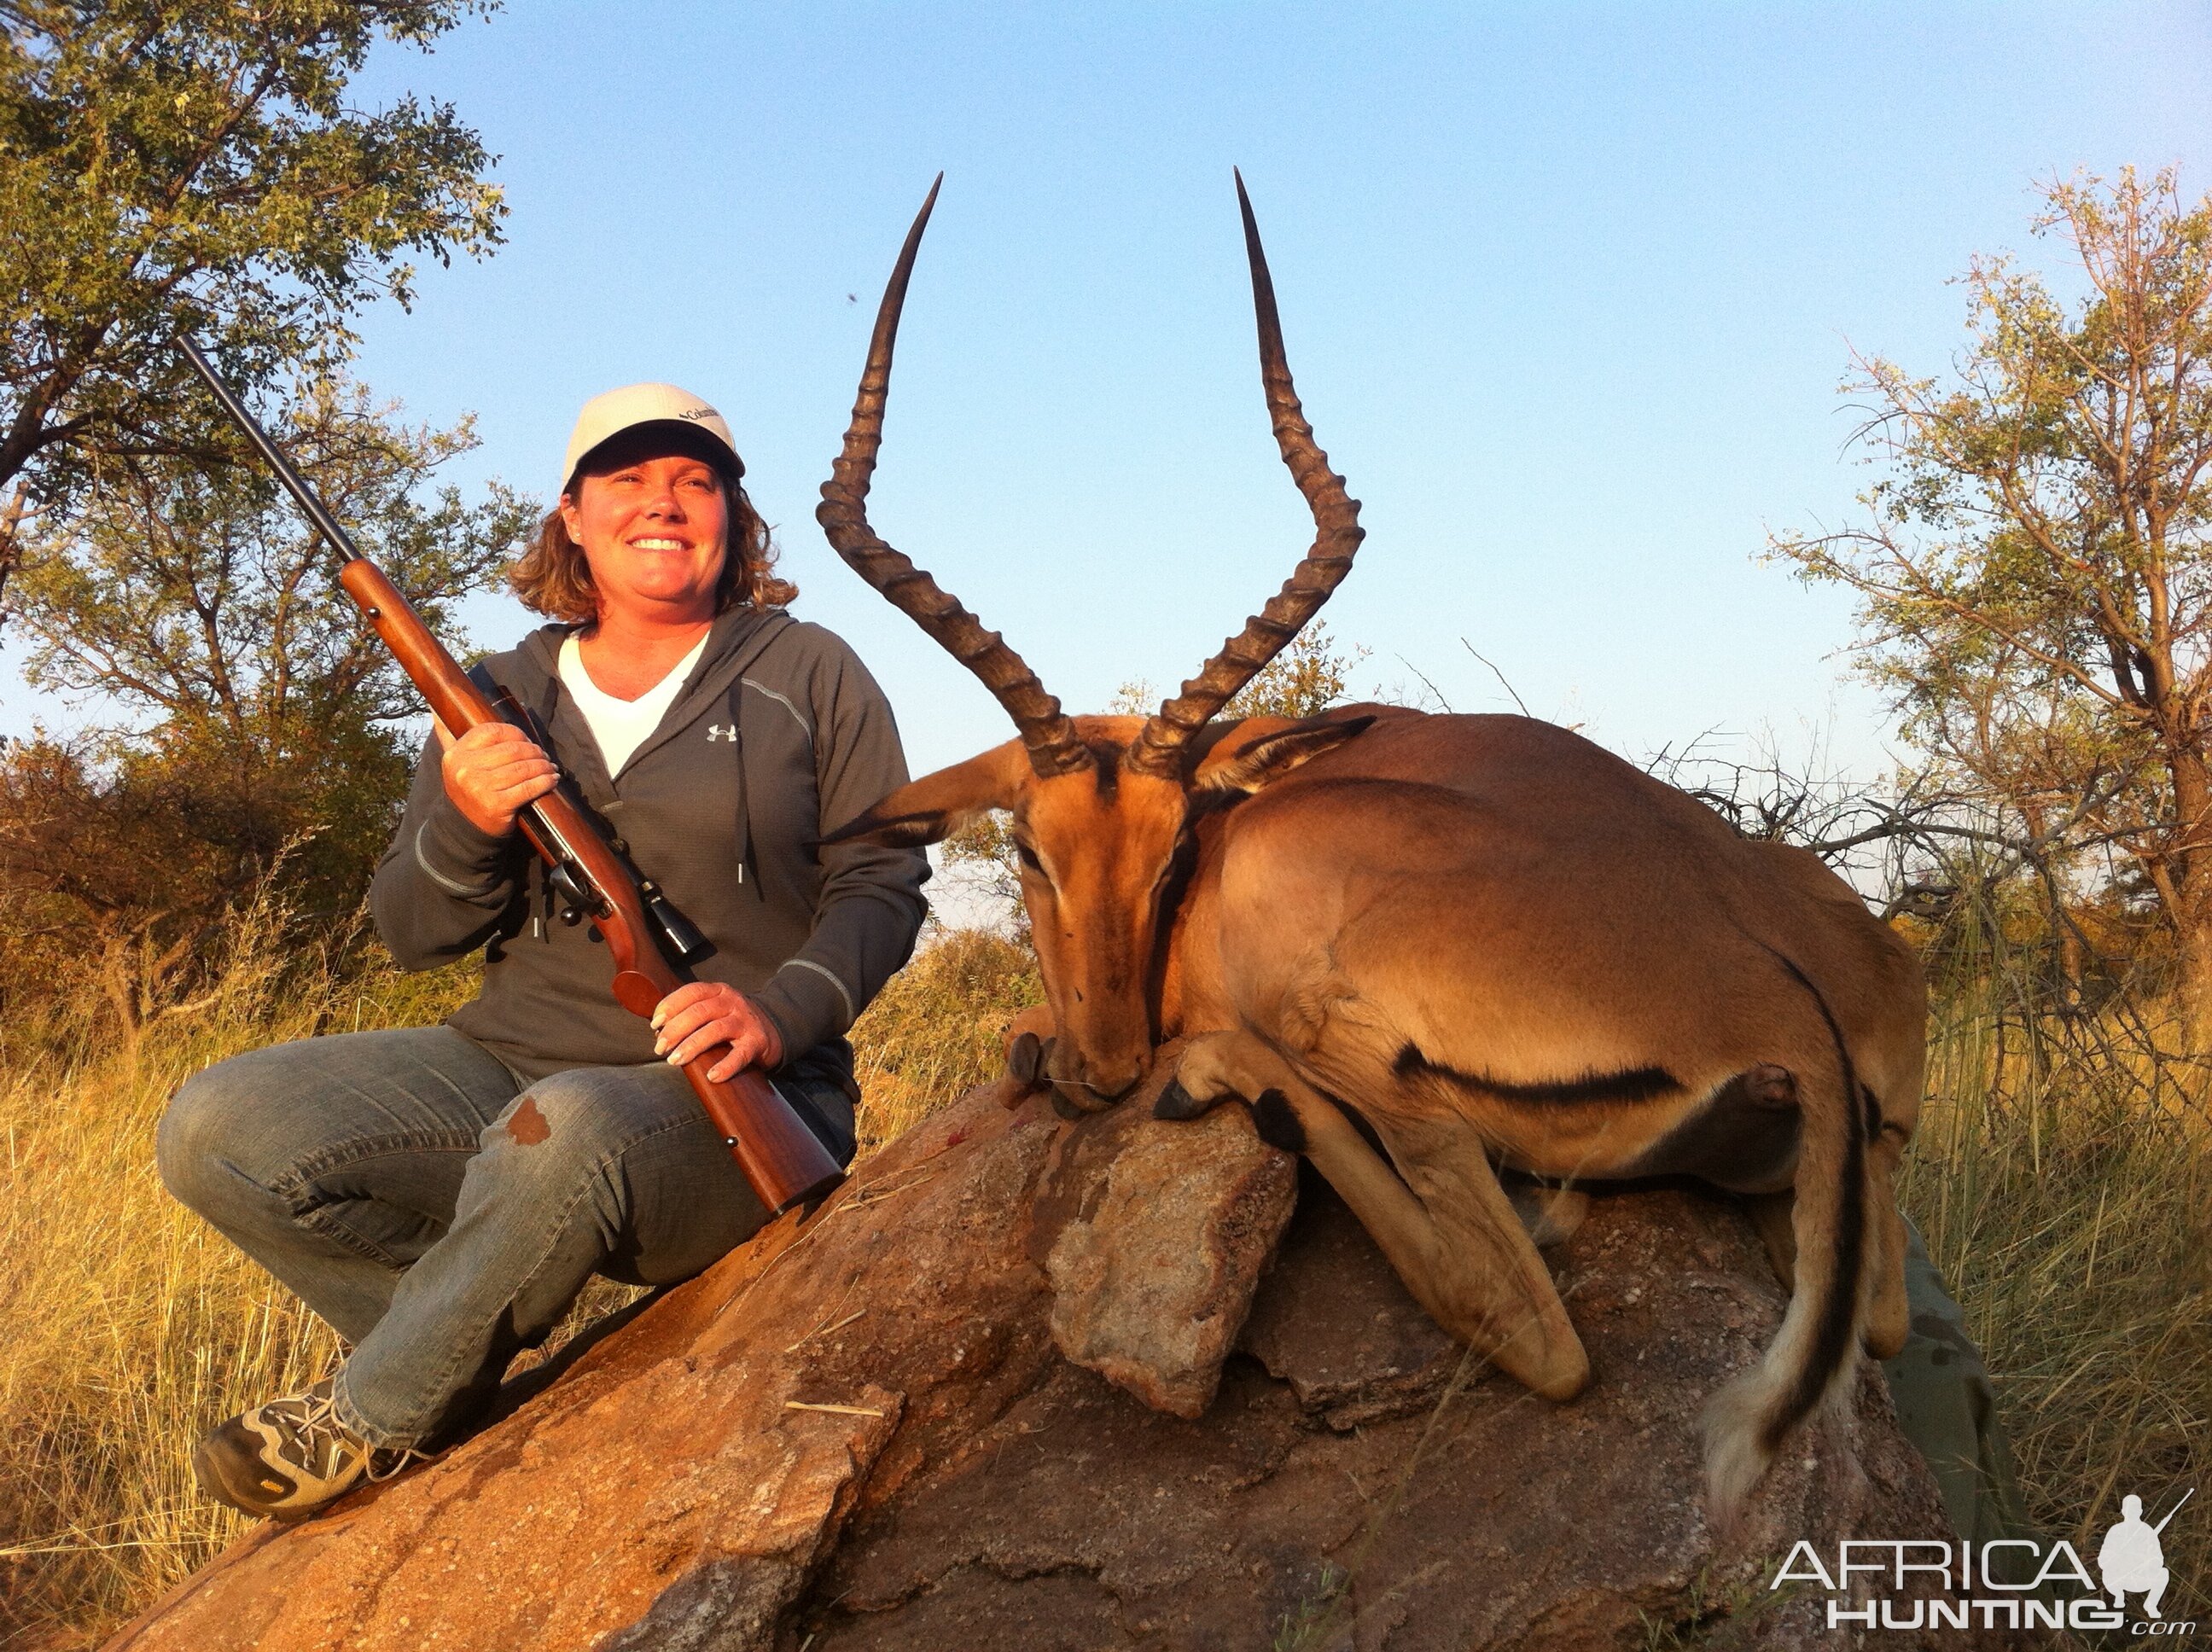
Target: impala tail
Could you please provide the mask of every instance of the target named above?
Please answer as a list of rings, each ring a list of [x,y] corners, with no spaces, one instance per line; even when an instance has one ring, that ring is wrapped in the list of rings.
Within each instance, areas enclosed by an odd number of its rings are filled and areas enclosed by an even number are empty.
[[[1778,953],[1777,958],[1817,1007],[1832,1053],[1802,1084],[1805,1124],[1793,1217],[1796,1247],[1795,1288],[1782,1327],[1759,1364],[1728,1383],[1706,1407],[1705,1427],[1709,1510],[1717,1527],[1728,1528],[1795,1427],[1847,1390],[1856,1367],[1865,1319],[1869,1243],[1868,1135],[1856,1072],[1838,1023],[1824,996],[1798,967]]]

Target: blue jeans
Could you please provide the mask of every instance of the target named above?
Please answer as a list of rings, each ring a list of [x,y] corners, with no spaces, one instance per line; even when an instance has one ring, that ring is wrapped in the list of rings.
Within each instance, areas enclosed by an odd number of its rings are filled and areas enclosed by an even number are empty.
[[[334,1384],[340,1420],[376,1446],[435,1446],[467,1424],[489,1400],[515,1351],[542,1341],[592,1273],[650,1286],[694,1276],[760,1228],[766,1217],[680,1072],[666,1064],[571,1069],[529,1084],[467,1036],[443,1026],[320,1037],[265,1048],[207,1068],[183,1085],[160,1124],[156,1153],[164,1183],[291,1290],[354,1345]],[[778,1078],[785,1089],[803,1090],[851,1153],[853,1102],[834,1083]]]

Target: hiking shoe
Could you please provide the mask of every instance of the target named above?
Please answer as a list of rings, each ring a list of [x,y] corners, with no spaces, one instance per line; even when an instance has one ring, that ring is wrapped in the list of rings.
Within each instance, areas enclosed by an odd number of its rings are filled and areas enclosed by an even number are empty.
[[[195,1478],[207,1495],[246,1514],[289,1521],[312,1516],[367,1481],[387,1479],[429,1455],[410,1449],[374,1448],[348,1430],[335,1413],[332,1379],[326,1377],[303,1394],[266,1402],[224,1422],[199,1442],[191,1455]]]

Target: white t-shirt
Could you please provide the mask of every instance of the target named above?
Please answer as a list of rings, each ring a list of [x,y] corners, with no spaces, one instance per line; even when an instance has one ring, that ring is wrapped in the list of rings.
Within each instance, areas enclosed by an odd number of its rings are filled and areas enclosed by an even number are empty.
[[[577,637],[572,634],[563,641],[558,659],[558,677],[578,707],[599,750],[610,779],[617,776],[636,749],[652,735],[702,656],[709,632],[656,685],[634,701],[625,701],[604,692],[592,680],[582,661]]]

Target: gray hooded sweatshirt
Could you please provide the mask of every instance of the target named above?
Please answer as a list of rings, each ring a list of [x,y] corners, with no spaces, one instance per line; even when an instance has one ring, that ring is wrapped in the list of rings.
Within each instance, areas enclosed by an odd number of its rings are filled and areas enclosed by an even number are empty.
[[[789,1068],[852,1084],[852,1054],[842,1035],[910,952],[927,908],[919,890],[929,871],[920,853],[858,844],[817,847],[823,835],[853,818],[908,778],[891,712],[878,686],[839,637],[778,610],[742,609],[719,617],[697,663],[656,729],[611,777],[585,720],[557,680],[558,650],[573,627],[548,625],[476,671],[507,686],[551,734],[552,753],[629,858],[707,938],[714,951],[690,966],[699,979],[726,982],[745,993],[778,1029]],[[588,922],[564,925],[549,900],[540,865],[519,835],[493,838],[471,825],[445,794],[434,738],[419,762],[398,835],[376,872],[370,898],[377,930],[404,967],[432,969],[482,947],[487,958],[483,991],[449,1021],[530,1079],[578,1066],[641,1064],[653,1060],[653,1032],[611,999],[610,956]]]

